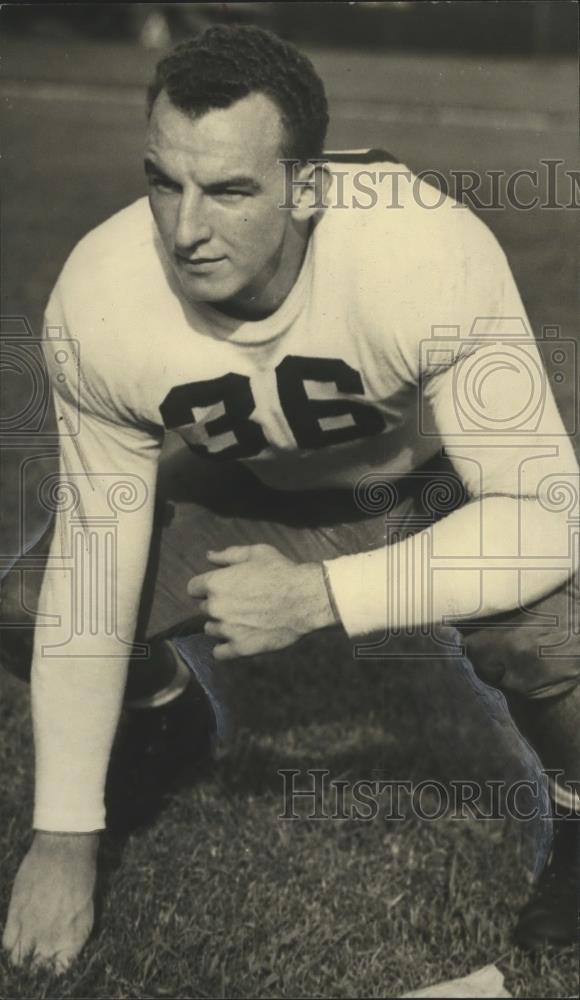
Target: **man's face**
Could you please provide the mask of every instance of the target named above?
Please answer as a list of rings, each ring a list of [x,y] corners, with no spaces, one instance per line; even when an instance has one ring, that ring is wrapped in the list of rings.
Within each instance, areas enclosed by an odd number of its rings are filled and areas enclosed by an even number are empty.
[[[163,91],[155,102],[151,116],[145,162],[151,208],[165,249],[187,299],[212,303],[234,304],[256,300],[274,277],[291,220],[289,212],[279,207],[284,202],[284,168],[279,162],[284,135],[278,108],[263,94],[251,94],[225,109],[213,109],[196,119],[174,107]]]

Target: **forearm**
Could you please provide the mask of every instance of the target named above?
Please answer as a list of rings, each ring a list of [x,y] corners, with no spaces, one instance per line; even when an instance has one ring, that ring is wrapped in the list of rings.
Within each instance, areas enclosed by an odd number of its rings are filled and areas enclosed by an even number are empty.
[[[437,522],[426,530],[397,543],[372,552],[343,557],[326,563],[333,593],[343,624],[350,635],[439,623],[460,617],[482,618],[533,602],[563,583],[572,572],[568,521],[564,515],[544,509],[537,500],[506,497],[488,497],[470,503]]]
[[[51,664],[46,670],[41,667],[35,668],[32,675],[32,705],[36,761],[36,786],[33,825],[36,830],[85,833],[104,829],[105,823],[104,787],[112,745],[120,713],[126,676],[126,665],[119,661],[113,664],[83,662],[80,658],[67,664]]]
[[[131,654],[150,532],[151,512],[149,504],[135,511],[120,512],[113,527],[96,519],[91,527],[61,515],[57,521],[39,600],[31,679],[32,712],[36,757],[36,789],[34,827],[49,831],[89,832],[105,826],[104,789],[110,754],[121,709],[129,658]]]
[[[44,350],[60,434],[59,475],[46,480],[46,498],[55,514],[55,526],[37,610],[31,684],[33,726],[36,755],[36,786],[35,827],[47,831],[89,832],[105,826],[104,787],[111,748],[120,713],[150,540],[161,435],[154,432],[147,416],[129,418],[125,395],[108,382],[111,373],[91,347],[75,356],[79,369],[63,380],[58,352],[64,342],[49,335],[57,327],[68,333],[60,292],[54,294],[47,314]]]
[[[41,624],[45,608],[63,605],[53,603],[55,591],[48,570],[40,603],[41,617],[36,629],[31,684],[32,710],[36,760],[36,792],[33,824],[34,828],[49,831],[90,832],[105,826],[104,787],[110,754],[122,704],[130,646],[119,639],[127,630],[117,627],[114,635],[107,635],[102,631],[93,634],[85,621],[85,630],[76,635],[63,614],[59,626]],[[67,640],[61,645],[62,637],[68,633]],[[129,632],[132,624],[126,621]],[[57,592],[62,596],[62,587]]]

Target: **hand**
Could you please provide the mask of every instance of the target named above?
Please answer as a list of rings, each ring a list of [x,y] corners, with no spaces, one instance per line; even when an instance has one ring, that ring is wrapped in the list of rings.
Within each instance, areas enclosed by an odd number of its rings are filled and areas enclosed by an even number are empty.
[[[248,546],[234,546],[220,552],[208,552],[208,558],[220,568],[192,578],[186,588],[190,596],[202,599],[200,607],[210,617],[204,628],[208,635],[224,639],[214,650],[215,659],[225,660],[285,648],[307,633],[337,623],[330,604],[321,565],[315,563],[295,564],[270,545]]]
[[[3,945],[15,965],[22,965],[29,956],[39,965],[52,965],[58,973],[64,972],[81,950],[92,929],[94,917],[93,897],[96,878],[98,834],[55,834],[37,831],[31,847],[21,864],[14,883],[3,939]]]

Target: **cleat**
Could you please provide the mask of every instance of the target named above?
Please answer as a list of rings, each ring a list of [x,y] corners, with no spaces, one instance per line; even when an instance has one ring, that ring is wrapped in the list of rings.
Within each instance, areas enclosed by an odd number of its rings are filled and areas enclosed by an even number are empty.
[[[179,683],[178,695],[156,707],[125,711],[113,750],[107,783],[107,827],[114,833],[127,833],[152,821],[162,809],[167,796],[186,767],[209,761],[216,736],[216,717],[210,700],[193,671],[187,670],[188,684]],[[152,645],[155,655],[173,662],[180,672],[176,676],[183,677],[183,661],[170,640],[160,640]]]

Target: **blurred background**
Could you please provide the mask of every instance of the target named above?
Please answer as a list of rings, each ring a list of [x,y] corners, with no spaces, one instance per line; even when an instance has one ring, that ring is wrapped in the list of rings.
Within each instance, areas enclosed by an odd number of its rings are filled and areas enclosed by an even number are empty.
[[[569,428],[576,424],[578,381],[571,361],[578,339],[578,209],[571,208],[575,185],[565,171],[577,170],[578,118],[577,62],[578,6],[568,0],[343,3],[3,4],[0,13],[4,98],[2,104],[2,332],[32,342],[39,332],[44,305],[68,253],[87,231],[145,192],[141,155],[145,127],[144,88],[160,55],[171,43],[215,23],[258,23],[297,43],[310,56],[326,84],[331,112],[329,148],[384,147],[416,171],[435,170],[452,183],[452,171],[473,171],[482,178],[481,198],[489,199],[489,178],[528,169],[538,178],[536,187],[522,185],[522,197],[540,200],[526,211],[507,204],[476,209],[504,247],[539,339],[545,326],[559,328],[570,364],[552,385]],[[368,777],[370,773],[430,779],[512,780],[536,774],[536,763],[514,733],[501,702],[475,691],[468,671],[439,660],[352,661],[351,649],[338,641],[324,651],[307,644],[266,669],[262,663],[239,666],[240,712],[249,735],[232,769],[229,792],[236,804],[235,831],[256,829],[256,845],[271,827],[277,766],[329,767],[332,774]],[[6,564],[18,556],[24,535],[39,527],[34,488],[57,461],[51,410],[26,405],[34,391],[29,367],[10,364],[2,369],[1,468],[4,510],[0,536],[0,554]],[[474,921],[489,913],[480,951],[468,959],[481,965],[510,946],[496,932],[498,918],[508,936],[514,911],[505,886],[516,877],[514,843],[524,836],[528,869],[545,853],[547,832],[537,821],[519,826],[505,854],[499,843],[495,869],[487,867]],[[0,671],[0,750],[13,763],[0,790],[3,805],[17,818],[15,842],[27,828],[32,768],[26,694]],[[432,944],[433,978],[445,978],[448,943],[435,937],[446,910],[425,931]],[[427,913],[438,845],[436,841],[425,865],[425,891],[417,911]],[[522,974],[522,995],[564,995],[554,983],[542,994],[528,971]],[[355,850],[378,879],[372,838],[365,856],[360,828]],[[223,822],[201,826],[200,842],[220,842]],[[189,864],[189,818],[173,846]],[[541,205],[549,191],[545,160],[558,164],[548,208]],[[157,898],[153,895],[144,943],[156,932]],[[404,937],[412,923],[403,902],[397,926]],[[226,870],[223,893],[230,892],[229,870],[243,862],[236,857]],[[253,816],[252,795],[256,795],[267,819]],[[309,979],[305,995],[326,995]],[[367,897],[361,897],[359,920],[366,920]],[[403,949],[402,970],[415,965]],[[135,886],[142,887],[140,862],[136,863]],[[229,940],[232,923],[227,921],[221,940]],[[526,895],[520,878],[512,891]],[[319,964],[313,937],[312,968]],[[480,864],[489,865],[487,843]],[[376,898],[390,889],[378,883]],[[196,796],[212,795],[204,785]]]
[[[564,0],[523,2],[516,0],[470,0],[466,2],[426,3],[406,0],[390,0],[390,2],[322,3],[293,2],[223,3],[85,3],[16,5],[4,15],[6,27],[11,31],[48,37],[73,36],[105,40],[115,38],[137,43],[147,48],[160,48],[213,22],[259,23],[285,37],[302,43],[374,46],[408,50],[524,53],[575,53],[575,3]],[[497,29],[501,17],[501,33]]]
[[[473,170],[485,176],[491,171],[533,170],[539,173],[539,197],[546,193],[547,178],[541,160],[560,159],[563,203],[570,202],[572,186],[563,174],[576,166],[578,6],[571,0],[453,0],[443,3],[391,1],[382,3],[71,3],[3,4],[0,13],[3,78],[3,166],[7,197],[2,218],[6,251],[3,258],[4,311],[23,312],[37,326],[47,294],[68,252],[81,234],[144,191],[140,161],[144,124],[143,91],[158,58],[169,45],[214,23],[258,23],[305,47],[326,83],[331,111],[329,148],[376,146],[386,148],[415,170],[435,170],[449,178],[450,171]],[[573,239],[574,214],[556,210],[517,211],[509,207],[482,213],[504,244],[535,321],[576,327],[571,289],[575,284]]]

